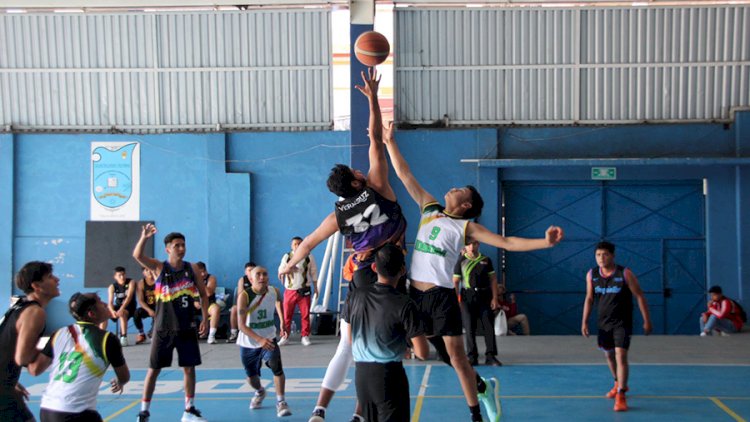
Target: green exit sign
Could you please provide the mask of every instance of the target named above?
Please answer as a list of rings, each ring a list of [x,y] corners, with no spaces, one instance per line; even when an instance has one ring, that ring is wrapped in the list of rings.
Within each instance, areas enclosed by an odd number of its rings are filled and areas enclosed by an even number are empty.
[[[616,167],[591,167],[591,180],[616,180],[617,176]]]

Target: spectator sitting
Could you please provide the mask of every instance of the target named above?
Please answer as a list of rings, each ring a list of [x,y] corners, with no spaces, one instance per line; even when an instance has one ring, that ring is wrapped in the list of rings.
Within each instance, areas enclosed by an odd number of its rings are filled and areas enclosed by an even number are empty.
[[[708,303],[708,310],[701,315],[700,320],[701,336],[711,335],[715,331],[722,335],[729,335],[729,333],[735,333],[741,330],[743,323],[742,312],[741,307],[732,300],[724,296],[720,286],[714,286],[709,289],[711,299]]]
[[[124,347],[128,345],[127,338],[127,333],[128,319],[134,315],[136,310],[135,289],[135,284],[132,279],[126,277],[126,271],[124,267],[119,266],[114,269],[114,277],[115,282],[110,285],[108,291],[108,300],[107,305],[111,314],[111,318],[113,322],[119,322],[119,332],[120,344]],[[100,329],[107,330],[107,322],[106,320],[100,324]]]
[[[152,318],[152,327],[148,334],[150,338],[153,330],[153,319],[155,316],[155,276],[151,270],[143,267],[142,272],[143,277],[136,285],[136,297],[140,307],[136,309],[133,319],[135,325],[139,332],[136,340],[136,344],[141,344],[146,341],[146,336],[144,331],[143,320],[147,318]]]
[[[530,335],[530,329],[528,319],[525,314],[518,314],[515,294],[509,294],[509,301],[506,301],[506,289],[504,285],[499,285],[499,309],[503,310],[505,313],[509,335],[514,335],[516,334],[513,329],[520,326],[523,335]]]

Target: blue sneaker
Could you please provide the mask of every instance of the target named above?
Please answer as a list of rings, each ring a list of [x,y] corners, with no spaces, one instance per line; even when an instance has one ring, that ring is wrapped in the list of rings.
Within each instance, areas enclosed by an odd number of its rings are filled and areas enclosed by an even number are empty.
[[[487,414],[489,422],[499,422],[501,418],[502,412],[499,394],[500,387],[497,378],[493,377],[488,380],[483,378],[482,379],[486,385],[486,389],[484,393],[478,394],[478,398],[480,402],[484,407]]]

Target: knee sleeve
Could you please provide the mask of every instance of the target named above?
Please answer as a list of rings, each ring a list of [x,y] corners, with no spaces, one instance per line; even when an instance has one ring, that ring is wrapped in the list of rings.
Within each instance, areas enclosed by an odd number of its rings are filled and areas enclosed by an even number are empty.
[[[274,376],[283,376],[284,374],[280,353],[276,353],[273,358],[267,361],[266,365],[272,372]]]
[[[328,366],[322,383],[322,387],[335,392],[343,383],[353,359],[352,355],[351,344],[349,338],[349,324],[342,319],[340,323],[340,330],[341,338],[336,351]]]
[[[446,346],[442,337],[440,336],[429,337],[428,340],[435,348],[437,352],[439,360],[443,362],[452,367],[451,359],[449,354],[448,354]]]

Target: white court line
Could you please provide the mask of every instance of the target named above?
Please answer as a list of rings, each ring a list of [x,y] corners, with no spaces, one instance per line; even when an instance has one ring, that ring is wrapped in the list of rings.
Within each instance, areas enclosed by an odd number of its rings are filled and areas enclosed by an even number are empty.
[[[418,393],[418,396],[424,396],[427,388],[432,365],[428,364],[425,370],[421,383],[420,389]]]
[[[426,390],[429,380],[432,365],[427,365],[422,380],[416,401],[414,411],[412,415],[411,422],[419,422],[420,417]]]

